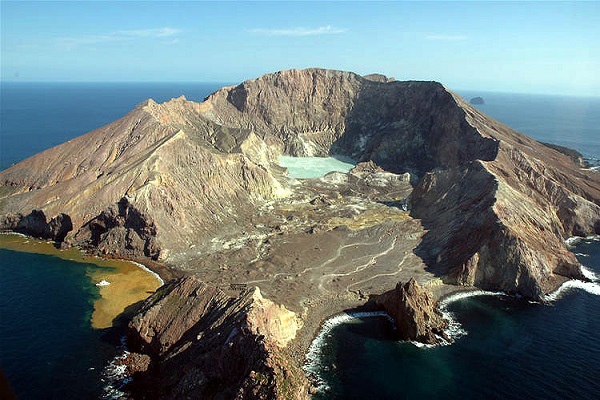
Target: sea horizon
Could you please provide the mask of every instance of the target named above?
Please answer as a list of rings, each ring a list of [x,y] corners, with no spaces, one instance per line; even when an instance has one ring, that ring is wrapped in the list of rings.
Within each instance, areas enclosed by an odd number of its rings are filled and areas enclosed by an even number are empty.
[[[199,83],[189,84],[191,88],[181,88],[187,83],[142,83],[133,85],[138,91],[128,90],[133,86],[117,82],[113,84],[101,83],[60,85],[55,82],[41,86],[54,90],[44,91],[27,90],[24,96],[13,97],[13,103],[5,107],[3,98],[2,117],[2,143],[0,164],[5,165],[5,155],[15,158],[33,154],[103,126],[121,117],[146,98],[152,98],[160,102],[185,94],[189,100],[201,99],[221,87],[216,84]],[[475,344],[485,344],[487,340],[496,344],[499,357],[505,343],[519,343],[520,339],[512,328],[520,322],[514,319],[514,314],[503,312],[499,317],[496,308],[509,305],[491,300],[479,301],[475,299],[469,299],[456,303],[452,309],[470,334],[458,341],[459,347],[447,346],[441,352],[443,356],[437,356],[435,350],[410,348],[407,353],[400,353],[408,357],[409,363],[396,369],[394,362],[389,369],[397,375],[414,363],[426,367],[421,373],[415,372],[411,373],[416,382],[426,382],[432,371],[441,371],[445,380],[452,376],[451,372],[456,369],[472,375],[478,371],[465,369],[458,356],[449,353],[455,352],[464,354],[470,351],[464,343],[474,338],[478,340]],[[565,116],[555,113],[548,114],[547,103],[537,104],[527,109],[511,101],[507,103],[501,102],[508,96],[524,97],[515,93],[501,94],[492,92],[476,91],[476,95],[484,97],[486,104],[477,108],[513,128],[520,123],[531,127],[539,140],[544,139],[552,143],[561,138],[562,129],[554,135],[552,128],[565,123]],[[571,137],[577,145],[586,149],[595,149],[594,145],[597,139],[595,116],[591,112],[583,115],[584,128],[585,134],[578,134]],[[573,311],[566,307],[596,307],[598,298],[592,294],[579,294],[571,295],[572,290],[565,296],[569,302],[561,300],[556,303],[556,309],[566,310],[567,315]],[[101,359],[96,366],[86,365],[87,379],[97,380],[95,390],[100,392],[104,385],[100,380],[104,378],[100,370],[87,371],[87,368],[103,368],[118,352],[112,344],[102,351],[109,357]],[[581,359],[585,366],[590,357],[600,360],[600,351],[592,342],[588,347],[586,341],[580,350]],[[85,290],[70,294],[75,298],[90,291],[89,277],[73,276],[67,280],[77,287],[83,279],[86,283],[82,286]],[[546,315],[552,313],[547,309],[538,308],[541,312],[540,324],[535,326],[535,332],[543,331],[549,323],[558,323]],[[491,328],[477,328],[477,319],[481,314],[484,319],[498,322],[498,335],[494,336]],[[29,282],[38,285],[42,298],[49,282],[46,275],[39,274],[40,282],[32,281],[27,271],[21,271]],[[58,394],[71,393],[72,375],[65,374],[60,388],[56,389]],[[510,309],[528,316],[536,313],[535,309],[520,303]],[[590,322],[585,312],[578,312],[578,332],[582,332],[579,326],[584,326],[588,323],[596,324],[595,320]],[[49,372],[40,366],[37,368],[26,368],[25,374],[36,372],[43,378]],[[368,343],[370,347],[374,343],[362,341],[370,338],[362,333],[355,339],[359,349]],[[76,345],[84,347],[99,340],[98,335],[87,333],[89,342],[83,342]],[[79,302],[85,316],[89,311],[89,298],[80,298]],[[25,256],[29,262],[36,264],[36,269],[48,260]],[[60,264],[53,265],[54,278],[60,281]],[[490,114],[495,109],[502,117],[502,113],[513,120],[501,119]],[[37,335],[26,340],[41,340],[40,346],[44,346],[44,335]],[[530,94],[526,97],[534,98],[552,99],[552,96]],[[469,101],[470,91],[455,91]],[[561,362],[558,352],[555,359],[545,360],[548,364]],[[578,132],[577,124],[570,124],[563,127]],[[78,91],[64,91],[64,87],[70,89],[77,87],[85,89]],[[23,382],[28,382],[31,378],[27,376],[18,378]],[[514,361],[519,359],[512,353],[506,353]],[[600,157],[600,150],[594,150],[594,157]],[[560,346],[560,335],[557,340],[552,346]],[[598,248],[598,243],[593,243],[593,251]],[[89,87],[97,89],[97,92],[89,92]],[[80,316],[78,322],[74,321],[73,327],[82,321]],[[64,398],[78,398],[74,394]],[[376,347],[386,342],[375,342]],[[389,349],[384,347],[384,353],[390,353]],[[42,313],[49,314],[48,310],[42,309]],[[350,354],[358,354],[356,350],[352,350]],[[592,106],[596,107],[598,102],[594,101]],[[15,283],[15,287],[20,287],[21,283]],[[35,89],[36,85],[25,86]],[[431,353],[416,353],[416,351],[429,352]],[[344,363],[337,362],[338,368]],[[183,89],[189,93],[179,93]],[[592,364],[593,369],[600,365]],[[584,262],[591,259],[583,257]],[[95,291],[96,287],[92,285],[91,289]],[[585,335],[591,334],[585,330]],[[383,338],[387,337],[384,331]]]
[[[4,170],[17,163],[44,150],[104,126],[124,116],[148,98],[160,103],[182,96],[191,101],[201,102],[207,96],[224,87],[241,83],[210,81],[46,81],[1,81],[0,94],[2,99],[0,137],[2,144],[0,148],[0,170]],[[600,124],[600,97],[557,94],[524,93],[448,88],[468,100],[475,96],[484,97],[485,105],[473,105],[486,114],[537,140],[568,147],[581,152],[587,159],[600,160],[600,144],[596,143]],[[568,107],[591,110],[584,117],[565,110],[548,115],[547,129],[553,134],[545,134],[538,125],[540,118],[547,111],[537,108],[534,122],[530,123],[531,117],[521,121],[514,115],[508,115],[504,99],[498,109],[489,99],[508,96],[521,103],[522,107],[533,104],[539,99],[554,100],[553,108],[560,108],[561,104],[574,103]],[[574,122],[592,130],[584,134],[590,138],[578,147],[579,141],[570,141],[568,137],[581,127],[567,125],[567,121],[572,125],[573,118],[578,118]],[[70,124],[52,124],[54,118],[62,120],[71,120]],[[27,144],[20,140],[23,136],[36,139]],[[96,93],[89,93],[85,88],[97,88]],[[74,108],[79,111],[73,115],[68,115]],[[583,117],[593,119],[586,123]]]
[[[5,84],[212,84],[221,84],[225,86],[237,85],[249,80],[255,79],[257,77],[251,77],[238,81],[216,80],[119,80],[0,80],[0,85]],[[482,88],[449,87],[441,80],[434,80],[454,92],[475,92],[505,94],[528,95],[558,97],[572,97],[583,98],[600,99],[600,94],[553,92],[527,91],[516,91]],[[427,80],[412,79],[408,78],[406,79],[396,79],[396,81],[412,81],[423,82]],[[297,68],[301,70],[306,68]],[[262,75],[269,74],[268,72]]]

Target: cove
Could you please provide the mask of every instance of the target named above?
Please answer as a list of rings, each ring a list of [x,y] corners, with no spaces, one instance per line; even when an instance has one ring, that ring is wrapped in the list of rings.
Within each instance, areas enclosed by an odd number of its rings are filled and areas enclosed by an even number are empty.
[[[161,281],[154,275],[130,262],[118,260],[108,260],[87,256],[77,249],[58,250],[50,243],[18,235],[0,234],[0,363],[18,398],[26,399],[43,398],[77,399],[86,398],[102,398],[108,383],[105,370],[111,361],[123,351],[119,349],[124,332],[121,326],[113,327],[113,319],[128,307],[144,299],[161,285]],[[102,279],[111,284],[104,286],[96,286]]]
[[[481,398],[504,399],[536,398],[553,399],[575,398],[595,400],[600,383],[596,371],[600,370],[600,343],[596,335],[600,328],[600,316],[597,311],[600,301],[597,290],[600,286],[596,280],[594,287],[566,285],[556,300],[547,305],[507,296],[490,295],[461,298],[446,306],[465,333],[451,345],[431,348],[419,348],[410,343],[394,341],[392,324],[385,318],[379,317],[354,318],[337,325],[329,331],[320,347],[320,358],[311,371],[322,388],[313,398],[318,399],[477,399]],[[586,239],[575,249],[581,262],[597,276],[600,271],[600,242],[596,239]]]

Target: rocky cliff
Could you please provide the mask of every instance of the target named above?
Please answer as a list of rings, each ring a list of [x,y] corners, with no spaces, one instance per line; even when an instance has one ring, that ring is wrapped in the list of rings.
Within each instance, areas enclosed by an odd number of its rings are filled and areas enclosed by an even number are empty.
[[[463,285],[513,292],[538,300],[568,278],[583,278],[576,259],[563,243],[568,236],[600,233],[600,173],[582,169],[568,156],[487,117],[437,82],[400,82],[377,75],[363,77],[349,72],[309,69],[277,72],[219,90],[198,104],[181,97],[161,104],[148,99],[118,121],[29,158],[0,173],[0,228],[51,238],[107,255],[156,259],[198,277],[208,285],[186,280],[171,284],[152,299],[132,324],[132,342],[152,359],[139,358],[145,377],[167,374],[158,385],[164,396],[197,395],[209,397],[224,389],[228,396],[284,396],[287,372],[296,377],[289,354],[303,352],[322,318],[364,302],[367,295],[388,292],[397,282],[416,277],[419,283]],[[362,163],[350,174],[335,173],[313,180],[292,180],[277,162],[280,154],[299,156],[340,155]],[[256,289],[232,299],[223,293],[233,284],[255,286],[285,309],[264,300]],[[293,338],[293,318],[302,318],[305,327]],[[219,378],[228,367],[235,371],[222,388]],[[419,296],[415,310],[430,301]],[[416,336],[428,341],[432,335],[418,332]],[[412,319],[431,314],[410,313]]]
[[[412,214],[421,219],[428,231],[417,251],[438,274],[459,284],[474,285],[484,288],[518,293],[533,298],[539,298],[555,288],[565,277],[582,279],[577,260],[565,247],[564,238],[575,235],[583,236],[598,233],[600,217],[599,174],[582,170],[566,156],[490,119],[469,106],[457,96],[453,96],[456,102],[464,111],[466,120],[482,134],[497,140],[498,152],[492,160],[475,159],[453,167],[440,168],[427,173],[416,187],[411,198]]]
[[[218,289],[210,286],[191,276],[169,283],[148,299],[129,325],[128,342],[134,353],[129,355],[126,363],[136,379],[133,389],[134,395],[164,399],[196,398],[267,399],[307,399],[307,381],[291,359],[281,351],[295,336],[300,324],[295,314],[263,297],[258,288],[246,290],[237,297],[230,297]],[[150,362],[139,363],[145,358],[139,354],[149,356]]]
[[[405,283],[399,282],[394,289],[384,293],[377,298],[376,304],[384,309],[394,320],[398,336],[402,340],[409,340],[429,344],[437,344],[449,339],[444,331],[448,328],[448,321],[444,319],[438,308],[438,304],[427,291],[422,288],[414,279],[411,279]]]

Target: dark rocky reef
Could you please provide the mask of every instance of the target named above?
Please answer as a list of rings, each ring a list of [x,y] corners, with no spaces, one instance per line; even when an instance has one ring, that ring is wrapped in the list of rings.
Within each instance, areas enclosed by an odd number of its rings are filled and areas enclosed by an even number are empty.
[[[136,209],[126,198],[122,198],[115,206],[109,207],[79,229],[73,240],[74,243],[86,249],[105,255],[130,258],[147,257],[154,260],[158,259],[160,252],[156,239],[157,230],[155,224],[149,216]]]
[[[230,297],[218,289],[205,284],[192,277],[186,277],[165,285],[145,302],[140,311],[129,324],[128,343],[133,352],[126,363],[135,377],[132,392],[134,398],[178,399],[183,398],[226,399],[307,399],[307,382],[303,374],[281,349],[293,337],[297,328],[295,316],[290,312],[262,297],[257,289],[246,290],[237,297]]]
[[[470,104],[477,105],[483,105],[485,104],[485,100],[483,98],[478,96],[470,99]]]
[[[376,300],[376,304],[387,312],[394,320],[398,336],[402,340],[416,341],[427,344],[437,344],[449,339],[444,330],[448,328],[448,322],[442,315],[438,308],[437,302],[433,300],[432,296],[412,278],[406,283],[399,282],[395,288],[379,296]]]
[[[24,215],[19,213],[15,214],[5,214],[0,217],[0,231],[11,231],[28,235],[38,238],[52,240],[56,242],[63,242],[68,233],[73,230],[71,218],[66,214],[61,213],[52,218],[48,221],[45,213],[41,210],[33,210],[30,214]]]

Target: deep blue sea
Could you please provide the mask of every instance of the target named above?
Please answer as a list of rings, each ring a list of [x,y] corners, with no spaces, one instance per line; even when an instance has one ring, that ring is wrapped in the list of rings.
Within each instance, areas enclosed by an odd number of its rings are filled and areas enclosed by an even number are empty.
[[[73,399],[98,398],[102,395],[105,384],[101,379],[102,371],[111,359],[117,355],[120,334],[116,331],[91,329],[90,319],[93,309],[93,302],[99,295],[98,289],[86,274],[86,269],[95,266],[65,261],[54,256],[13,251],[0,248],[0,364],[20,399]]]
[[[600,387],[597,376],[600,371],[600,297],[589,288],[567,290],[553,305],[540,305],[505,297],[474,297],[454,302],[448,307],[467,333],[450,346],[424,349],[391,340],[388,321],[380,318],[366,318],[337,326],[325,341],[318,372],[331,389],[319,397],[324,399],[481,398],[597,398]],[[117,352],[118,333],[90,329],[89,318],[97,291],[79,264],[42,255],[0,250],[0,364],[21,399],[55,398],[60,399],[97,398],[103,394],[102,371]],[[33,154],[114,121],[148,97],[160,102],[184,94],[188,99],[199,101],[224,84],[211,83],[0,83],[0,170]],[[458,91],[466,98],[481,96],[487,103],[477,108],[493,117],[539,140],[568,146],[577,149],[590,159],[600,159],[600,99],[570,97]],[[581,261],[600,275],[600,243],[589,240],[576,248]]]
[[[485,104],[475,106],[482,112],[520,132],[524,133],[537,140],[560,145],[575,149],[596,163],[600,158],[600,97],[585,97],[493,92],[461,91],[456,92],[468,101],[477,96],[484,98]]]
[[[501,295],[487,295],[465,298],[449,303],[447,310],[461,326],[462,334],[452,345],[429,348],[420,348],[410,343],[394,341],[392,322],[382,317],[355,318],[334,326],[321,341],[319,361],[307,367],[321,379],[321,391],[315,399],[566,399],[597,399],[600,392],[600,285],[596,276],[595,283],[576,282],[571,288],[564,288],[549,306]],[[579,260],[600,277],[600,237],[582,241],[576,248]]]
[[[123,116],[144,100],[151,98],[158,102],[163,102],[175,97],[185,95],[188,100],[201,101],[208,95],[227,84],[223,83],[26,83],[0,82],[0,171],[13,164],[48,148],[105,125]]]

